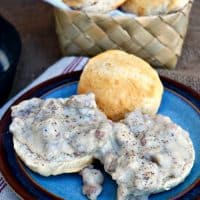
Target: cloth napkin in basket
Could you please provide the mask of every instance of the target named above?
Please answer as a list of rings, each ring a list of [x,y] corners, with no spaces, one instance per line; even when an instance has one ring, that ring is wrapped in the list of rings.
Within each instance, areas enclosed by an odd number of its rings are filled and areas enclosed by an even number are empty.
[[[0,110],[0,118],[1,118],[10,105],[20,96],[28,90],[40,83],[51,78],[58,76],[62,74],[66,74],[71,72],[80,70],[84,67],[88,60],[88,58],[86,57],[66,57],[64,58],[63,58],[51,66],[34,81],[18,94],[7,102]],[[0,171],[0,200],[16,200],[20,198],[15,194],[6,182]]]

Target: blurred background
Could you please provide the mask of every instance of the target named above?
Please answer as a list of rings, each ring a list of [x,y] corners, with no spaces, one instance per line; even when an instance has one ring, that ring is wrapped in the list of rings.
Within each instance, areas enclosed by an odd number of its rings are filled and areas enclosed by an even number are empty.
[[[22,45],[22,51],[18,65],[13,87],[11,93],[13,95],[23,88],[35,78],[50,65],[57,61],[61,56],[55,31],[54,25],[53,8],[40,0],[0,0],[0,14],[13,24],[21,35]],[[194,89],[200,92],[200,17],[200,1],[196,0],[193,5],[188,33],[184,46],[183,53],[176,70],[171,71],[167,70],[159,70],[160,73],[173,79],[183,82]]]

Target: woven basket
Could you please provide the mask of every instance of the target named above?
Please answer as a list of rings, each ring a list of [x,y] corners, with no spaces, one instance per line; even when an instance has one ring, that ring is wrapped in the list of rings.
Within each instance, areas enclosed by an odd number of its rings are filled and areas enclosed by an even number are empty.
[[[181,54],[183,43],[186,35],[191,7],[192,5],[192,0],[184,7],[184,8],[174,13],[156,16],[136,17],[134,19],[131,15],[117,16],[111,16],[104,14],[89,14],[79,11],[64,11],[57,9],[55,9],[56,28],[62,52],[65,55],[77,55],[92,56],[109,49],[121,49],[134,54],[142,58],[154,66],[158,67],[175,68],[178,59]]]

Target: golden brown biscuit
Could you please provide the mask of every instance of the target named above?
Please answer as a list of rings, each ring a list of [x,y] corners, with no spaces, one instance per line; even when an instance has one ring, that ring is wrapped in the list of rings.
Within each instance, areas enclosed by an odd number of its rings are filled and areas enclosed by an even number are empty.
[[[63,0],[63,2],[67,4],[69,6],[73,8],[82,8],[80,7],[84,4],[84,0]]]
[[[93,92],[96,96],[96,100],[97,104],[105,113],[110,119],[114,120],[118,120],[123,118],[126,113],[134,110],[135,109],[141,109],[144,113],[148,113],[152,114],[156,113],[160,105],[161,100],[163,91],[163,87],[158,75],[156,71],[147,63],[141,59],[133,55],[124,52],[119,50],[109,50],[94,57],[90,59],[83,72],[81,76],[78,88],[78,94]]]
[[[184,7],[189,1],[190,0],[171,0],[170,3],[169,8],[169,12],[178,10]]]
[[[94,12],[105,13],[115,9],[122,5],[126,0],[73,0],[75,1],[69,0],[62,0],[71,7],[75,9],[79,9],[87,12],[94,13]]]
[[[123,3],[122,9],[125,11],[130,12],[140,16],[147,15],[156,15],[169,13],[169,12],[177,10],[183,7],[188,1],[189,0],[153,0],[151,1],[147,0],[127,0],[124,5]]]

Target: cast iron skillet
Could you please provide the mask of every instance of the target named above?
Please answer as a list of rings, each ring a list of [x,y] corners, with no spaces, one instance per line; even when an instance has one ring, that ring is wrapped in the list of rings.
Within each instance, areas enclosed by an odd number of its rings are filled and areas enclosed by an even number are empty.
[[[0,15],[0,50],[4,53],[7,58],[9,62],[9,67],[6,71],[2,70],[0,72],[0,106],[4,103],[8,96],[11,88],[16,70],[17,64],[20,56],[21,50],[21,42],[20,37],[18,33],[15,28]]]

